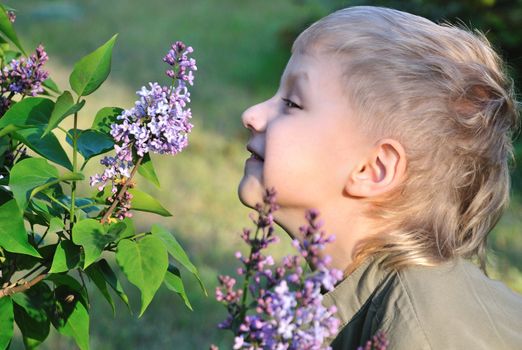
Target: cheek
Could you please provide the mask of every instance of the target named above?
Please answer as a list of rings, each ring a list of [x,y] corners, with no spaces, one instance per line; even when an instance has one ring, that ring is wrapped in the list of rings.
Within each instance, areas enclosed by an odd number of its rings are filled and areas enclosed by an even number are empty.
[[[328,140],[327,136],[312,126],[298,128],[281,126],[268,131],[267,134],[266,153],[264,167],[264,181],[266,187],[276,187],[280,204],[298,204],[309,207],[313,206],[316,201],[335,190],[336,184],[331,180],[334,175],[331,171],[335,161],[328,144],[324,139]]]

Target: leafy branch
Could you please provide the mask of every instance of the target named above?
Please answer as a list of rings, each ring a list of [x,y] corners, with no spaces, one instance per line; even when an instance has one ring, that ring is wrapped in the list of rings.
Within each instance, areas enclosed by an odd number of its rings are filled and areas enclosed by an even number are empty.
[[[0,207],[0,322],[2,329],[0,336],[0,350],[8,348],[16,324],[28,344],[37,345],[46,339],[51,324],[63,335],[73,337],[80,349],[89,349],[89,292],[86,284],[93,282],[115,312],[115,306],[109,288],[130,308],[129,299],[122,287],[119,276],[123,275],[141,291],[141,317],[162,284],[180,296],[187,307],[191,306],[175,261],[188,270],[199,282],[206,295],[198,271],[182,247],[168,230],[157,225],[144,232],[136,232],[128,210],[146,211],[165,216],[171,215],[153,196],[132,187],[137,172],[159,188],[159,183],[149,152],[174,155],[187,145],[187,134],[192,126],[188,121],[190,110],[183,109],[190,101],[187,85],[191,85],[196,61],[188,57],[193,50],[180,42],[174,44],[164,60],[174,69],[166,71],[174,81],[168,90],[168,109],[158,103],[165,101],[162,87],[151,84],[139,100],[158,111],[140,117],[134,109],[126,111],[117,107],[104,107],[97,113],[90,128],[83,130],[77,128],[86,96],[95,92],[107,78],[110,72],[115,35],[97,49],[80,59],[74,66],[69,78],[70,91],[61,91],[44,70],[47,54],[41,45],[29,57],[23,50],[5,8],[0,3],[0,36],[10,41],[0,43],[0,160],[0,180],[2,195]],[[104,166],[112,162],[113,167],[90,178],[91,186],[98,184],[99,191],[89,196],[81,195],[79,183],[85,180],[84,169],[87,161],[115,150],[117,157],[104,156],[100,161]],[[72,151],[72,161],[54,134],[55,130],[63,132]],[[123,126],[129,124],[140,133],[149,135],[148,139],[138,138]],[[112,266],[101,256],[105,252],[115,255],[116,266]],[[72,115],[74,128],[67,130],[60,124]],[[161,114],[169,123],[160,123],[154,118]],[[103,187],[107,185],[112,186],[109,199]],[[33,324],[38,324],[39,333],[35,339]],[[12,283],[13,276],[23,276]],[[26,154],[24,149],[29,149],[34,153]],[[124,273],[116,273],[115,267]]]

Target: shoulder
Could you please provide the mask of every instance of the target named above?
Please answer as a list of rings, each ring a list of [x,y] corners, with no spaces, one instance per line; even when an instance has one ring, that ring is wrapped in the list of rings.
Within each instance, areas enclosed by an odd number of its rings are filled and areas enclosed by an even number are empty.
[[[489,279],[478,267],[463,259],[457,259],[451,262],[434,267],[410,267],[399,271],[395,276],[393,284],[395,290],[391,299],[386,303],[387,317],[383,325],[397,333],[412,332],[402,327],[410,327],[414,322],[416,331],[422,332],[424,338],[432,349],[484,348],[513,349],[522,344],[522,336],[519,328],[522,323],[522,297],[511,290],[500,282]],[[390,302],[401,309],[391,307]],[[400,323],[392,325],[391,320]]]
[[[405,349],[518,349],[522,343],[522,333],[519,328],[522,323],[522,297],[512,291],[500,282],[489,279],[475,265],[460,259],[434,267],[417,266],[405,268],[398,271],[382,269],[379,259],[370,259],[327,294],[323,301],[326,306],[336,305],[337,310],[336,314],[342,322],[340,332],[331,344],[333,349],[354,349],[364,344],[378,331],[382,330],[390,341],[388,350]]]

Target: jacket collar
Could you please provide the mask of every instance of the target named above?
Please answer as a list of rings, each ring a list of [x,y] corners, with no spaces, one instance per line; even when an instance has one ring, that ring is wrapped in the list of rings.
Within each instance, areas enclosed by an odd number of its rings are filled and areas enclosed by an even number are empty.
[[[363,306],[377,288],[389,274],[389,270],[382,268],[381,264],[384,259],[383,255],[374,257],[373,256],[366,259],[349,275],[337,284],[335,288],[324,295],[322,303],[325,307],[335,306],[337,310],[335,315],[340,321],[339,332],[346,325]]]

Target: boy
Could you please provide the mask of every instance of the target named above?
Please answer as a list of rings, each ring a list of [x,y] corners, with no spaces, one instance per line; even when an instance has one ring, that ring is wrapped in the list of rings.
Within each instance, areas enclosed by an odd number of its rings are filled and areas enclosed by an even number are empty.
[[[242,117],[243,123],[253,134],[246,148],[251,152],[238,191],[241,201],[250,208],[260,201],[264,188],[275,187],[280,208],[274,218],[292,237],[298,237],[306,208],[318,208],[325,223],[325,231],[335,234],[337,240],[323,251],[332,257],[332,267],[344,270],[347,277],[323,298],[327,306],[336,305],[342,329],[331,345],[335,349],[353,349],[363,344],[381,329],[390,341],[389,349],[522,349],[522,298],[500,283],[491,280],[467,259],[476,258],[484,269],[486,238],[508,203],[510,185],[508,163],[513,156],[511,137],[517,126],[517,109],[511,80],[504,73],[502,62],[484,36],[448,25],[438,25],[424,18],[391,9],[364,6],[344,9],[322,19],[303,32],[296,40],[279,88],[274,97],[246,110]]]

